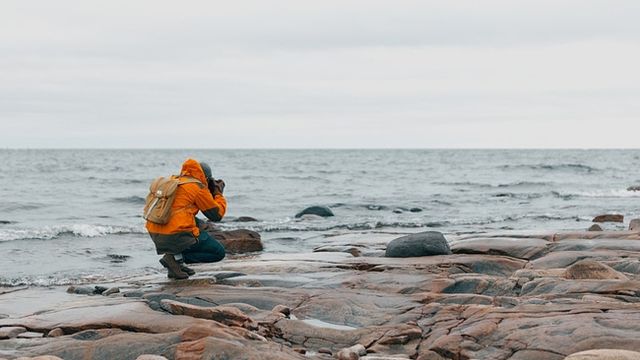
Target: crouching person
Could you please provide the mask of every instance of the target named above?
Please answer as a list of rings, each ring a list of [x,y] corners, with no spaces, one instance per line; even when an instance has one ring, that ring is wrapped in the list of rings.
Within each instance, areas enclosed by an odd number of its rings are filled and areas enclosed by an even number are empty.
[[[209,219],[213,221],[220,221],[225,214],[227,204],[223,194],[225,183],[221,180],[216,180],[212,177],[211,168],[205,163],[200,163],[192,159],[188,159],[183,163],[180,175],[166,178],[157,178],[151,185],[144,212],[144,217],[147,221],[146,227],[155,245],[158,254],[163,256],[159,261],[168,271],[168,278],[185,279],[196,272],[188,267],[184,263],[218,262],[225,257],[225,248],[206,231],[200,231],[197,224],[196,213],[201,212]]]

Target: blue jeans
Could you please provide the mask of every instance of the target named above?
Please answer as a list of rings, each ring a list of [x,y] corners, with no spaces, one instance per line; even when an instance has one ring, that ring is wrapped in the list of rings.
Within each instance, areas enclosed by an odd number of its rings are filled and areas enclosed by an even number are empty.
[[[209,263],[221,261],[226,256],[225,248],[206,231],[201,231],[197,243],[188,249],[182,252],[183,258],[186,263]]]

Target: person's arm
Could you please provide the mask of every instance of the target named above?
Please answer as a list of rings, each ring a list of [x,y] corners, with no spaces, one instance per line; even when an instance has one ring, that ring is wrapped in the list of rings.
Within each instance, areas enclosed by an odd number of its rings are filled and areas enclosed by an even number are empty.
[[[209,189],[212,187],[201,189],[196,199],[195,203],[199,210],[211,221],[220,221],[224,216],[226,212],[227,202],[222,192],[224,188],[224,185],[220,186],[215,186],[213,192]]]

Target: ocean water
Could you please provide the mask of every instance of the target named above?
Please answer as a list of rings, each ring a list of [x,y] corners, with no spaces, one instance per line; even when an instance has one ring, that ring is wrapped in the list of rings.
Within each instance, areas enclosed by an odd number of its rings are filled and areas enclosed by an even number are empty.
[[[640,192],[626,190],[631,186],[640,185],[640,150],[0,150],[0,286],[69,284],[91,281],[106,281],[162,271],[152,243],[145,231],[141,213],[150,180],[158,176],[178,173],[183,160],[190,157],[211,163],[215,177],[224,178],[229,206],[223,229],[249,228],[262,233],[267,252],[310,252],[314,246],[310,239],[325,235],[378,230],[422,231],[435,230],[450,233],[502,230],[583,230],[589,227],[593,216],[610,212],[623,213],[627,220],[640,216]],[[293,215],[310,205],[328,205],[337,216],[323,220],[296,220]],[[254,216],[259,222],[239,223],[230,221],[239,216]],[[610,229],[623,229],[627,224],[607,224]]]

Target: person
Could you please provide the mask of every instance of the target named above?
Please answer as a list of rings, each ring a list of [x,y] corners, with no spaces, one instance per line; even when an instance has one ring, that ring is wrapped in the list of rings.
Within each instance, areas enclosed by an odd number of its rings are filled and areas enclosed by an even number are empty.
[[[185,263],[208,263],[220,261],[225,257],[225,248],[206,231],[201,231],[198,226],[200,220],[196,218],[196,213],[201,212],[209,219],[213,221],[220,221],[226,213],[227,202],[223,194],[225,186],[224,180],[214,180],[209,164],[192,159],[188,159],[183,163],[179,177],[181,181],[188,179],[199,181],[184,183],[176,188],[175,199],[171,207],[169,220],[164,226],[147,220],[146,228],[155,245],[157,253],[164,256],[159,261],[168,270],[168,278],[185,279],[194,274],[194,270],[185,265]]]

